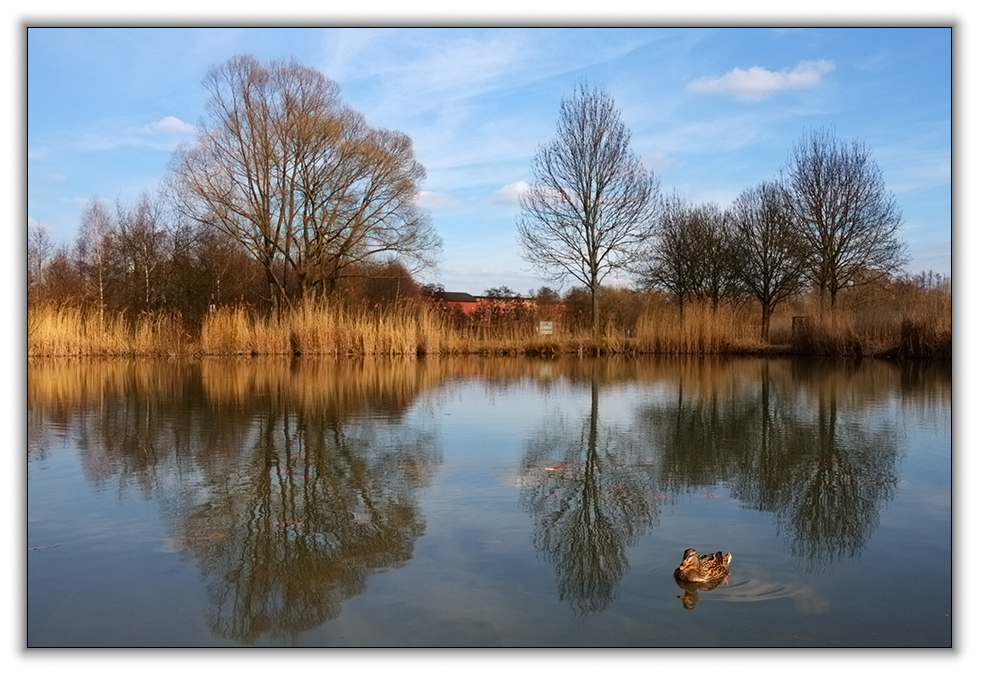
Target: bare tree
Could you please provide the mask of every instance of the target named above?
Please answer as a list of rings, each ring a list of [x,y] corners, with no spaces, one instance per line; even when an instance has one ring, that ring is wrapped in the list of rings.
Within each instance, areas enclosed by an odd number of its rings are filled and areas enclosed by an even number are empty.
[[[783,186],[778,183],[764,181],[757,186],[744,191],[733,204],[730,211],[736,238],[735,244],[737,268],[742,283],[761,305],[761,340],[769,341],[770,319],[776,306],[799,291],[802,283],[805,262],[800,239],[796,236],[791,217],[788,196]]]
[[[660,211],[659,226],[655,236],[651,241],[651,246],[648,258],[638,269],[642,287],[651,288],[658,288],[668,293],[678,303],[679,315],[683,312],[684,301],[691,296],[692,281],[691,265],[692,255],[690,239],[686,235],[686,228],[688,205],[675,194],[665,201]]]
[[[200,222],[214,226],[245,246],[265,270],[272,303],[279,308],[288,297],[289,283],[296,283],[301,297],[331,287],[343,274],[376,257],[401,257],[422,266],[430,264],[441,243],[424,212],[415,203],[425,170],[414,158],[411,141],[405,134],[372,128],[355,112],[340,102],[338,85],[321,74],[292,60],[263,66],[250,56],[238,56],[211,70],[204,83],[211,95],[207,109],[210,123],[200,130],[196,144],[180,149],[173,160],[172,186],[180,211]]]
[[[27,280],[28,300],[29,304],[37,297],[38,291],[43,284],[45,269],[52,255],[53,247],[47,228],[37,220],[31,219],[28,222],[27,251]]]
[[[108,294],[111,278],[113,225],[111,216],[103,204],[97,199],[92,199],[84,211],[80,230],[76,239],[74,254],[78,267],[85,282],[85,294],[94,298],[99,311],[100,323],[104,322],[104,314],[108,299]]]
[[[901,270],[908,261],[906,246],[897,237],[903,219],[892,195],[886,191],[881,173],[866,144],[856,141],[846,143],[838,140],[832,131],[821,129],[804,134],[793,151],[787,174],[787,182],[795,225],[808,250],[808,275],[823,296],[827,290],[833,307],[838,294],[844,288],[874,282]]]
[[[117,203],[117,212],[114,230],[114,260],[121,265],[121,280],[127,290],[126,306],[143,310],[159,309],[164,303],[161,273],[169,257],[171,239],[160,201],[151,197],[149,193],[143,193],[134,207],[129,207],[121,202]]]
[[[689,210],[687,234],[692,257],[690,264],[693,299],[711,301],[713,309],[717,309],[721,301],[735,299],[742,290],[736,269],[735,238],[731,221],[727,213],[714,203],[705,203],[692,206]]]
[[[740,290],[735,265],[735,240],[727,215],[715,204],[692,204],[675,194],[662,205],[657,231],[651,240],[644,261],[636,267],[642,286],[662,289],[674,297],[682,314],[685,301],[711,301],[714,308],[723,300],[735,297]]]
[[[599,291],[603,278],[616,269],[628,270],[636,263],[646,241],[654,232],[659,183],[654,174],[645,170],[637,156],[630,151],[630,132],[623,123],[611,97],[602,91],[581,84],[571,97],[561,102],[556,136],[538,149],[532,165],[533,186],[520,197],[521,214],[517,225],[524,258],[551,280],[558,281],[570,276],[586,286],[591,295],[593,334],[600,332]]]
[[[365,263],[391,258],[404,262],[410,271],[416,271],[433,265],[441,244],[426,215],[415,203],[418,188],[425,176],[424,168],[414,159],[411,140],[405,134],[369,128],[358,120],[354,127],[359,136],[342,144],[341,153],[330,163],[325,162],[310,173],[310,198],[304,201],[303,236],[302,249],[305,253],[304,275],[311,287],[332,290],[337,281],[346,276],[356,276]]]
[[[279,200],[284,196],[282,186],[276,184],[280,163],[275,152],[273,109],[275,103],[268,71],[250,56],[238,56],[210,70],[203,84],[210,94],[206,109],[212,124],[199,129],[197,143],[179,148],[173,159],[173,192],[179,210],[195,220],[213,226],[244,245],[265,269],[271,300],[276,306],[285,294],[285,281],[274,270],[277,252],[285,248],[285,212]]]

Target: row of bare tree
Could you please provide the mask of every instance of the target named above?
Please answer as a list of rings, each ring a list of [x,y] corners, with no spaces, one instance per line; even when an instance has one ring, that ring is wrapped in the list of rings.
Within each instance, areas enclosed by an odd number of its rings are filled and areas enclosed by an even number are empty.
[[[778,304],[811,286],[833,306],[841,290],[884,280],[901,272],[908,259],[905,245],[897,238],[902,218],[891,195],[886,192],[879,170],[872,160],[868,148],[861,143],[841,144],[827,129],[805,135],[796,148],[783,178],[761,183],[744,191],[727,210],[712,204],[688,204],[676,194],[664,204],[650,259],[640,270],[644,285],[669,291],[682,309],[687,300],[718,302],[748,294],[762,306],[762,339],[768,339],[770,318]]]
[[[95,199],[86,207],[77,237],[70,245],[55,245],[47,228],[36,221],[29,221],[27,255],[27,298],[29,307],[41,303],[80,304],[105,312],[172,312],[180,315],[188,328],[198,327],[205,313],[219,305],[242,304],[258,308],[273,306],[262,266],[238,241],[206,225],[176,217],[161,194],[144,193],[133,207],[118,201],[113,207]],[[338,281],[336,291],[352,302],[391,302],[420,295],[419,288],[408,269],[397,260],[383,259],[349,266],[346,277]],[[284,282],[287,298],[298,298],[301,290],[294,276],[288,276]]]
[[[192,320],[212,305],[239,300],[279,312],[299,300],[325,296],[351,286],[351,279],[387,280],[407,294],[415,288],[412,274],[435,263],[442,243],[417,201],[425,173],[406,134],[372,127],[340,99],[337,83],[293,60],[263,65],[247,54],[214,67],[203,81],[210,98],[195,142],[179,147],[159,194],[142,197],[135,206],[117,204],[114,212],[95,199],[86,211],[74,249],[54,251],[41,226],[31,228],[28,253],[29,299],[73,295],[99,306],[144,311],[173,308]],[[630,134],[610,96],[583,84],[561,104],[556,136],[540,147],[532,163],[533,185],[522,197],[518,231],[523,254],[547,279],[574,279],[591,294],[593,330],[600,330],[599,289],[606,276],[616,270],[632,273],[640,288],[664,292],[675,298],[682,312],[687,302],[754,298],[762,307],[762,338],[768,339],[769,318],[779,303],[810,286],[834,302],[843,289],[880,280],[899,272],[909,258],[898,236],[902,216],[865,144],[839,141],[830,130],[813,131],[802,136],[780,177],[747,189],[730,207],[690,203],[676,194],[664,199],[658,180],[630,149]]]
[[[77,236],[71,245],[55,246],[46,227],[35,221],[28,225],[28,303],[62,302],[81,303],[106,311],[146,312],[164,310],[179,312],[190,322],[198,321],[210,304],[240,298],[255,298],[258,271],[245,251],[234,242],[194,223],[175,219],[160,194],[144,193],[133,206],[118,201],[113,207],[99,200],[92,200],[85,209]]]
[[[901,271],[908,261],[905,244],[897,238],[903,218],[865,144],[838,140],[832,131],[822,129],[803,134],[780,177],[749,188],[729,207],[690,203],[676,194],[663,198],[658,178],[644,168],[637,155],[630,150],[630,135],[610,95],[582,83],[561,105],[555,138],[540,147],[532,163],[533,185],[522,197],[518,231],[525,258],[552,280],[575,279],[592,292],[594,331],[600,328],[598,293],[602,280],[615,269],[633,274],[641,287],[665,291],[676,299],[681,310],[689,301],[719,301],[749,295],[762,306],[762,337],[767,340],[770,315],[779,303],[810,285],[833,305],[842,289],[879,281]]]

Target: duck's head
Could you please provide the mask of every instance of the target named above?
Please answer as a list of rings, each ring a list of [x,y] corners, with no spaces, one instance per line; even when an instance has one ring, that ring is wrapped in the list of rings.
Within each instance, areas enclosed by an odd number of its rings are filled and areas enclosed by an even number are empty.
[[[698,557],[697,553],[695,549],[689,548],[684,551],[683,555],[683,559],[678,569],[684,569],[691,565],[698,563]]]

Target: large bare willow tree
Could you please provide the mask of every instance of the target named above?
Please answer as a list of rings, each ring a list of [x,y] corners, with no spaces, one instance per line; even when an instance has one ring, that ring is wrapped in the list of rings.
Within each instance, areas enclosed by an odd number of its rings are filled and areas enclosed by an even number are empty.
[[[660,184],[654,174],[644,169],[640,160],[630,149],[630,135],[610,95],[582,83],[572,96],[561,101],[556,137],[539,147],[532,164],[533,184],[520,198],[521,215],[517,225],[524,258],[551,280],[560,281],[570,276],[586,286],[592,296],[592,330],[598,335],[600,325],[598,293],[602,280],[614,270],[632,268],[642,254],[644,242],[654,233]]]
[[[793,151],[786,177],[795,228],[808,252],[808,275],[823,297],[827,291],[833,308],[839,292],[843,289],[877,281],[901,270],[908,260],[905,244],[897,238],[903,217],[893,197],[885,188],[882,173],[865,144],[859,141],[845,142],[838,140],[832,130],[820,129],[804,134]]]
[[[179,149],[172,162],[172,187],[179,209],[194,220],[212,226],[242,244],[264,267],[272,303],[279,308],[293,296],[308,297],[330,292],[341,278],[355,273],[366,261],[397,257],[413,269],[432,264],[441,244],[426,215],[415,202],[426,171],[414,156],[411,139],[403,133],[373,128],[356,112],[341,102],[338,85],[323,75],[292,60],[264,65],[248,55],[234,57],[210,70],[203,84],[210,94],[206,120],[195,143]]]

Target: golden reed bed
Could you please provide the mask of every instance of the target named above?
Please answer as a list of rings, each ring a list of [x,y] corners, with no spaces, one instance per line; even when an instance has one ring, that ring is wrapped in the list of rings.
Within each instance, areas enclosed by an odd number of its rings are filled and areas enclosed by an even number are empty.
[[[326,304],[307,303],[278,319],[241,307],[225,307],[207,315],[200,327],[187,328],[179,316],[165,312],[132,314],[91,311],[75,305],[45,305],[28,308],[28,357],[94,357],[113,356],[160,357],[306,354],[310,355],[567,354],[751,354],[782,353],[836,356],[882,356],[950,358],[952,338],[950,304],[920,302],[870,311],[869,306],[839,308],[822,318],[814,307],[796,305],[773,317],[769,345],[760,340],[758,320],[752,307],[688,305],[682,317],[671,305],[649,305],[630,328],[609,325],[599,336],[555,321],[553,335],[540,335],[535,320],[463,325],[427,303],[348,310]],[[790,315],[804,312],[809,319],[792,330]]]

